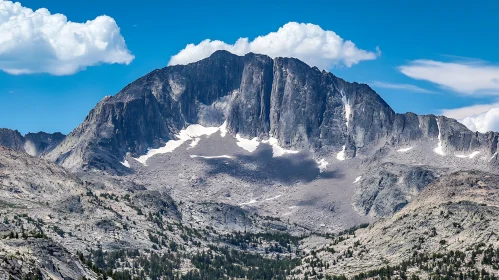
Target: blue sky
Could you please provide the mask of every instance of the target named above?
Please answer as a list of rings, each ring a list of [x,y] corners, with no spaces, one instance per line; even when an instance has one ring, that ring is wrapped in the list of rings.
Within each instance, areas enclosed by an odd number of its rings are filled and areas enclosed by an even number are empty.
[[[141,1],[97,1],[27,0],[21,2],[22,6],[33,9],[46,8],[53,14],[58,13],[64,14],[70,22],[85,22],[105,14],[115,20],[130,52],[134,59],[126,58],[115,64],[102,63],[71,74],[59,75],[51,73],[12,74],[0,71],[0,126],[19,130],[23,133],[40,131],[68,133],[78,125],[102,97],[115,94],[129,83],[152,70],[166,66],[172,57],[190,43],[198,44],[205,39],[217,39],[232,45],[239,37],[254,38],[277,30],[288,22],[311,23],[334,32],[345,40],[351,40],[359,49],[374,52],[378,46],[382,54],[375,59],[362,61],[350,67],[340,64],[329,69],[334,74],[347,80],[368,83],[398,112],[412,111],[420,114],[441,113],[442,109],[462,108],[478,104],[487,104],[480,109],[472,108],[464,111],[469,114],[481,113],[496,105],[499,88],[496,84],[496,66],[499,62],[499,40],[496,35],[499,25],[496,14],[499,9],[499,1],[474,1],[472,6],[466,1],[348,1],[262,1]],[[0,60],[16,60],[16,56],[0,52]],[[486,76],[490,73],[490,79],[468,79],[469,75]],[[451,116],[462,117],[462,111],[446,111]],[[44,69],[45,61],[41,61],[36,69]],[[36,52],[29,61],[40,59]],[[451,73],[450,77],[440,76],[442,72]]]

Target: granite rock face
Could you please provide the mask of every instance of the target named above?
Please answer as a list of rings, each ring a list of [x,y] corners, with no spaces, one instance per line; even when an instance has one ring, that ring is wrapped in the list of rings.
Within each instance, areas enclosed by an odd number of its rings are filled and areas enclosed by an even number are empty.
[[[13,130],[4,128],[0,128],[0,145],[14,150],[23,150],[24,142],[23,136],[16,130]]]
[[[66,136],[61,133],[54,133],[52,134],[43,132],[33,133],[29,133],[23,136],[16,130],[0,128],[0,145],[18,151],[24,151],[33,156],[40,156],[45,154],[49,152],[54,149],[57,145],[61,143]]]
[[[29,133],[24,136],[24,150],[29,154],[33,156],[38,156],[43,155],[51,151],[59,144],[65,139],[65,135],[57,132],[52,134],[43,132],[39,132],[37,133]]]
[[[438,170],[429,166],[414,166],[390,163],[384,163],[374,168],[369,172],[372,174],[366,174],[367,178],[361,181],[359,187],[353,197],[353,205],[359,213],[373,217],[383,217],[390,216],[404,207],[428,185],[437,179],[439,175],[445,170]]]
[[[484,150],[492,156],[497,150],[497,133],[482,134],[471,132],[455,120],[431,115],[421,116],[412,113],[396,114],[377,93],[367,85],[347,82],[325,71],[313,68],[294,58],[275,58],[251,53],[244,56],[238,56],[225,51],[218,51],[208,58],[186,65],[178,65],[155,70],[127,86],[116,95],[104,98],[89,114],[83,123],[78,127],[55,149],[45,157],[72,170],[98,169],[120,174],[129,173],[129,169],[120,164],[128,153],[135,157],[146,153],[148,149],[160,147],[182,129],[191,124],[200,124],[204,126],[219,126],[226,122],[229,134],[249,138],[258,137],[262,139],[273,137],[278,139],[280,145],[286,148],[305,150],[318,154],[335,154],[343,150],[346,158],[371,155],[380,147],[387,145],[397,146],[417,141],[439,141],[443,150],[468,152],[477,149]]]

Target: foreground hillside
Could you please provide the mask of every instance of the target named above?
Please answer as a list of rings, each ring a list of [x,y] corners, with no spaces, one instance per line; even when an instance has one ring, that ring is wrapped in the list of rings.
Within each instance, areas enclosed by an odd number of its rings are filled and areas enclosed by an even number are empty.
[[[99,177],[99,183],[84,181],[60,167],[22,153],[0,147],[0,186],[1,216],[0,229],[3,237],[0,241],[0,274],[7,279],[78,279],[87,278],[96,279],[105,275],[120,279],[132,279],[133,275],[140,278],[163,279],[177,278],[196,279],[200,274],[207,275],[219,274],[215,268],[204,262],[203,258],[214,258],[228,268],[221,275],[253,278],[262,273],[285,276],[298,264],[298,237],[291,236],[288,231],[300,236],[308,232],[304,229],[284,223],[276,219],[251,215],[242,209],[222,204],[202,204],[178,205],[168,194],[148,190],[141,186],[105,177]],[[240,271],[235,264],[245,267],[267,267],[264,271]]]
[[[90,176],[83,180],[55,165],[19,152],[0,147],[0,196],[1,206],[0,273],[4,279],[96,279],[108,276],[118,279],[232,279],[236,278],[259,279],[334,279],[382,277],[397,279],[441,279],[495,279],[492,275],[499,275],[498,202],[499,176],[480,172],[459,172],[444,176],[428,186],[416,199],[393,216],[336,234],[316,233],[274,217],[258,216],[242,208],[221,203],[175,202],[169,195],[115,178],[98,175],[99,182],[89,180]]]
[[[370,274],[387,274],[412,276],[416,275],[421,278],[444,279],[497,279],[499,266],[499,176],[493,174],[474,171],[463,171],[444,176],[429,186],[411,203],[391,217],[380,220],[365,228],[350,232],[346,237],[327,237],[323,238],[313,237],[306,241],[312,249],[311,255],[304,260],[304,268],[308,271],[320,271],[324,274],[336,274],[343,273],[352,274],[365,273],[368,269]],[[387,271],[387,266],[391,266],[391,272]]]

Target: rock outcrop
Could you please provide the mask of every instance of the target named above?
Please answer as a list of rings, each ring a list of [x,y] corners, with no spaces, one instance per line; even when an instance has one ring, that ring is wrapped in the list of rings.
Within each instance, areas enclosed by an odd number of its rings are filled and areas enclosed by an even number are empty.
[[[0,145],[14,150],[23,150],[24,145],[24,141],[23,137],[17,130],[13,130],[4,128],[0,128]]]
[[[29,154],[33,156],[38,156],[43,155],[51,151],[59,144],[65,139],[65,135],[59,132],[53,133],[37,132],[39,133],[29,133],[24,136],[24,150]]]
[[[446,170],[436,169],[430,166],[413,166],[401,164],[396,164],[388,162],[376,166],[365,175],[366,179],[362,180],[359,187],[353,198],[353,204],[359,213],[376,217],[381,217],[390,216],[401,209],[420,193],[425,187],[437,179],[437,177]]]
[[[33,133],[29,133],[23,136],[21,133],[16,130],[13,130],[4,128],[0,128],[0,145],[17,151],[23,151],[33,156],[40,156],[45,154],[49,152],[54,149],[57,145],[61,143],[66,136],[61,133],[52,133],[52,134],[43,132]]]

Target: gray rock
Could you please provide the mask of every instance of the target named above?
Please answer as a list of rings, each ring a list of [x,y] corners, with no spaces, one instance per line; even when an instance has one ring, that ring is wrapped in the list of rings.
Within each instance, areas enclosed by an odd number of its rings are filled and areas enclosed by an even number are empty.
[[[13,130],[4,128],[0,128],[0,145],[17,151],[24,151],[33,156],[39,156],[49,152],[55,148],[59,144],[60,144],[65,137],[66,136],[58,132],[51,134],[43,132],[33,133],[29,133],[24,136],[21,135],[17,130]]]
[[[22,136],[17,130],[13,130],[4,128],[0,128],[0,145],[4,146],[4,147],[19,151],[23,150],[24,142],[24,140]]]
[[[163,215],[174,217],[177,221],[181,219],[181,214],[174,200],[169,195],[165,193],[161,193],[157,191],[145,191],[137,194],[133,196],[132,201],[136,206],[148,208]]]
[[[400,164],[389,163],[385,163],[375,166],[366,176],[367,178],[360,181],[360,185],[357,189],[352,199],[354,206],[359,213],[376,217],[381,217],[390,216],[401,209],[420,193],[424,188],[435,180],[442,171],[429,166],[412,166]]]
[[[65,137],[65,135],[61,133],[57,132],[52,134],[43,132],[36,133],[29,133],[24,136],[24,150],[33,156],[39,156],[47,153],[53,150],[56,146],[62,142]]]

